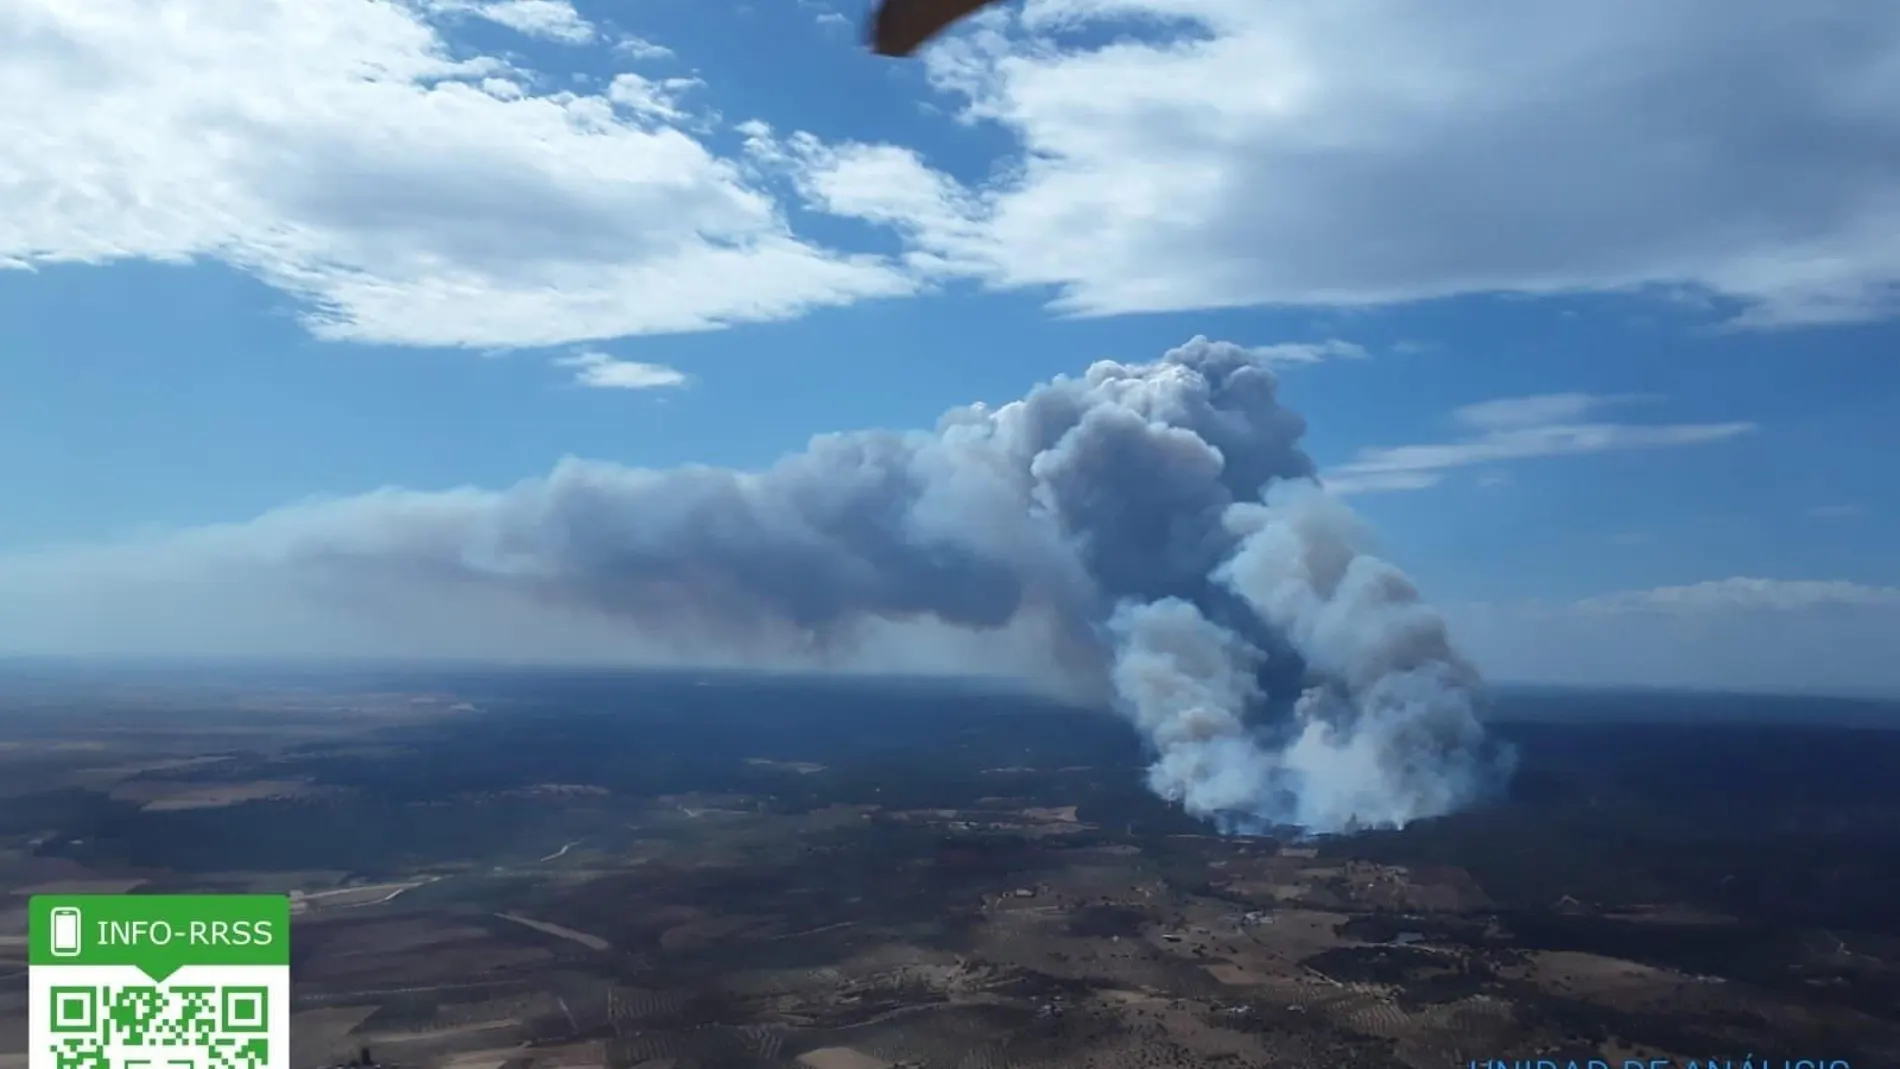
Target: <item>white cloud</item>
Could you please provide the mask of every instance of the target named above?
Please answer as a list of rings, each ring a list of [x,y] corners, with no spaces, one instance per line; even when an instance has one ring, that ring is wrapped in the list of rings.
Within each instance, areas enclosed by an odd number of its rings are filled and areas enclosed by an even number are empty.
[[[828,30],[848,29],[854,25],[852,19],[837,10],[835,6],[826,0],[797,0],[799,7],[815,13],[814,20],[820,26]]]
[[[587,44],[596,38],[596,28],[581,16],[569,0],[429,0],[428,9],[435,13],[468,15],[488,20],[528,36],[569,44]]]
[[[1900,587],[1829,581],[1738,577],[1693,584],[1613,593],[1564,604],[1487,604],[1452,606],[1447,612],[1460,643],[1492,677],[1508,681],[1592,685],[1628,685],[1807,692],[1900,694],[1900,662],[1892,654],[1900,645]]]
[[[1714,612],[1748,609],[1787,611],[1832,605],[1900,607],[1900,587],[1874,586],[1841,581],[1784,580],[1735,577],[1689,585],[1663,587],[1598,596],[1577,602],[1576,608],[1591,612]]]
[[[1659,287],[1716,293],[1743,303],[1742,323],[1831,322],[1891,314],[1900,285],[1900,168],[1890,150],[1900,131],[1900,6],[1851,0],[1526,1],[1500,6],[1379,0],[1029,0],[996,8],[923,53],[935,85],[962,98],[964,118],[1005,128],[1022,147],[981,191],[932,176],[909,149],[847,145],[793,156],[830,210],[898,224],[917,250],[998,287],[1056,287],[1058,310],[1094,314],[1270,304],[1375,304],[1474,292],[1546,293]],[[1086,47],[1070,29],[1100,28]]]
[[[1865,506],[1859,504],[1846,503],[1815,506],[1807,509],[1807,515],[1812,518],[1831,520],[1854,519],[1864,517],[1868,511]]]
[[[776,203],[735,165],[674,124],[679,84],[620,81],[608,96],[538,91],[536,77],[491,57],[457,57],[416,7],[355,0],[96,0],[12,0],[0,44],[0,203],[0,264],[220,259],[306,301],[308,324],[323,337],[425,345],[532,346],[785,318],[814,307],[911,292],[915,283],[889,262],[822,250],[791,233]],[[550,34],[563,24],[554,5],[486,5],[479,12]]]
[[[1319,342],[1289,342],[1255,347],[1250,351],[1274,364],[1287,365],[1312,364],[1338,359],[1355,360],[1366,359],[1369,355],[1366,349],[1358,344],[1336,339],[1331,339]]]
[[[690,381],[684,373],[665,365],[619,360],[600,352],[584,351],[553,360],[556,366],[575,369],[575,382],[588,388],[637,389],[684,387]]]
[[[1403,470],[1354,472],[1349,468],[1326,472],[1324,478],[1325,487],[1335,495],[1344,496],[1422,490],[1438,485],[1442,477],[1435,471],[1415,471]]]
[[[1577,421],[1610,404],[1653,399],[1637,395],[1598,395],[1570,392],[1503,398],[1461,406],[1452,413],[1453,421],[1470,428],[1485,431],[1503,430]]]
[[[1439,484],[1445,471],[1468,466],[1537,458],[1715,443],[1755,431],[1758,426],[1748,422],[1648,425],[1572,422],[1608,402],[1635,399],[1629,396],[1607,397],[1569,393],[1499,399],[1461,407],[1452,413],[1455,421],[1480,432],[1455,442],[1366,448],[1352,461],[1326,471],[1322,476],[1330,491],[1342,495],[1425,489]],[[1490,473],[1485,478],[1493,481],[1502,473]]]
[[[636,35],[625,35],[615,42],[614,48],[618,52],[634,60],[654,60],[670,58],[675,54],[672,49]]]
[[[804,197],[819,210],[895,228],[913,240],[909,260],[916,269],[935,275],[983,275],[991,270],[989,239],[973,216],[980,210],[978,201],[953,180],[930,169],[914,150],[897,146],[852,144],[830,147],[809,134],[798,133],[780,141],[764,123],[749,123],[738,128],[746,137],[746,152],[757,164],[788,173]]]
[[[632,72],[625,72],[615,76],[610,85],[607,96],[614,104],[644,118],[672,123],[683,123],[688,117],[681,105],[681,99],[686,92],[704,85],[698,78],[678,77],[654,80]]]

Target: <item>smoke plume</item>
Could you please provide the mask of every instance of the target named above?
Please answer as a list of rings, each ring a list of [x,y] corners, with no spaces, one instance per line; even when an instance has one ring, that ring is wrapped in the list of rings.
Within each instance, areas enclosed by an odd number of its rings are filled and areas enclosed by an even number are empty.
[[[863,646],[898,621],[1024,637],[1044,662],[1095,681],[1153,749],[1149,781],[1154,791],[1229,832],[1292,826],[1319,833],[1402,824],[1469,805],[1509,770],[1484,739],[1472,709],[1476,675],[1450,645],[1444,624],[1397,569],[1366,554],[1351,514],[1320,488],[1300,443],[1305,421],[1278,403],[1276,379],[1258,354],[1198,337],[1149,364],[1097,363],[1078,378],[1058,377],[1011,404],[952,409],[932,432],[871,431],[815,437],[806,449],[753,473],[701,467],[656,471],[574,460],[505,491],[390,492],[281,510],[248,524],[193,535],[229,576],[243,575],[245,563],[284,567],[331,598],[386,599],[425,580],[459,606],[527,599],[566,617],[604,619],[687,650],[789,650],[818,659]]]

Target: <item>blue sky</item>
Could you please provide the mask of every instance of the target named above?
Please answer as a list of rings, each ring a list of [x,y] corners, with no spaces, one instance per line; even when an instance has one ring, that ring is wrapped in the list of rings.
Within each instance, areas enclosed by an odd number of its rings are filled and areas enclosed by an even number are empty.
[[[1039,0],[1002,6],[908,62],[866,55],[848,10],[819,3],[257,0],[237,19],[217,0],[26,1],[27,32],[0,46],[23,88],[0,106],[9,135],[0,156],[0,462],[0,653],[354,652],[339,622],[314,631],[173,579],[160,603],[116,580],[206,525],[243,525],[282,506],[376,489],[506,488],[572,455],[644,467],[761,467],[828,430],[929,427],[953,405],[1005,401],[1099,359],[1146,361],[1197,334],[1265,349],[1328,484],[1346,494],[1494,678],[1900,692],[1900,236],[1900,13],[1861,3],[1524,2],[1505,20],[1471,6],[1218,0]],[[372,632],[399,653],[419,622]],[[463,651],[450,637],[415,652]]]

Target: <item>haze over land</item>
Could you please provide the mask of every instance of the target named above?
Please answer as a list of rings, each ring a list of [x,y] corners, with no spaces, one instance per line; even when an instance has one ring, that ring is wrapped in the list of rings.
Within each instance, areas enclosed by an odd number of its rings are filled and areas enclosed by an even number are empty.
[[[846,681],[731,673],[472,669],[22,671],[0,663],[0,1046],[24,1049],[26,897],[39,892],[291,893],[293,1069],[333,1065],[365,1048],[403,1069],[1096,1069],[1311,1064],[1369,1069],[1436,1069],[1530,1049],[1566,1062],[1707,1059],[1709,1051],[1801,1050],[1871,1066],[1900,1046],[1900,813],[1894,704],[1570,692],[1498,694],[1487,726],[1522,755],[1517,778],[1483,806],[1391,831],[1299,842],[1282,837],[1223,836],[1142,787],[1152,754],[1127,727],[1093,710],[925,681]]]

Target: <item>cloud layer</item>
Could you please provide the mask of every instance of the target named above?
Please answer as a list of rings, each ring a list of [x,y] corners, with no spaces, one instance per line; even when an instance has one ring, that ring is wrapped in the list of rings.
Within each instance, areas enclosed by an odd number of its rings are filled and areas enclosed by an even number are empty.
[[[996,124],[1018,143],[985,184],[965,186],[910,145],[829,142],[742,122],[749,158],[726,159],[707,146],[713,119],[690,115],[696,80],[663,69],[665,46],[606,34],[566,0],[100,0],[14,0],[1,42],[0,264],[220,259],[299,299],[313,329],[326,338],[425,345],[536,346],[776,319],[964,277],[1002,288],[1053,287],[1058,310],[1094,314],[1285,304],[1364,305],[1475,292],[1698,290],[1737,301],[1742,323],[1831,322],[1889,314],[1900,291],[1900,110],[1900,8],[1842,0],[1683,0],[1679,2],[1525,0],[1508,11],[1385,0],[1035,0],[998,8],[926,51],[922,64],[967,121]],[[634,65],[597,89],[454,47],[444,32],[473,20]],[[828,248],[793,232],[759,165],[791,180],[808,205],[898,231],[905,241],[898,259]]]
[[[685,86],[628,70],[601,94],[558,89],[494,56],[457,54],[430,20],[481,17],[539,37],[579,44],[597,33],[569,5],[548,0],[415,4],[346,0],[97,0],[12,0],[0,38],[0,264],[221,259],[306,302],[310,327],[325,338],[426,345],[531,346],[788,317],[814,307],[909,292],[914,284],[883,261],[823,250],[791,233],[775,201],[678,124],[673,98]]]
[[[1828,323],[1891,314],[1900,290],[1900,108],[1900,8],[1845,0],[1683,0],[1679,2],[1534,0],[1499,6],[1371,0],[1034,0],[999,8],[925,54],[934,85],[960,99],[964,117],[1013,133],[1022,151],[981,188],[964,188],[906,146],[837,144],[790,137],[779,148],[808,197],[823,209],[897,227],[909,236],[916,260],[1005,287],[1056,287],[1056,308],[1085,315],[1266,304],[1373,304],[1478,292],[1546,293],[1659,287],[1707,291],[1739,302],[1745,323]]]

